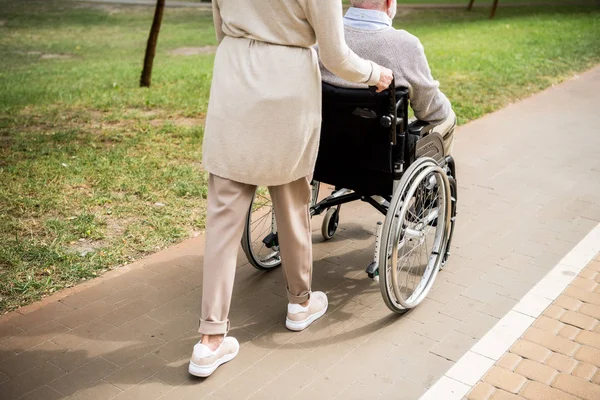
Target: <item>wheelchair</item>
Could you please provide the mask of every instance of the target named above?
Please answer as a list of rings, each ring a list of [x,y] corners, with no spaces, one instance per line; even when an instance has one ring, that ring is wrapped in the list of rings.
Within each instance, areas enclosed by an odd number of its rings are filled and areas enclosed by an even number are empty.
[[[443,139],[440,134],[432,131],[433,125],[418,120],[408,123],[409,91],[405,88],[396,88],[393,82],[388,90],[378,93],[371,89],[352,89],[335,87],[323,82],[322,99],[322,124],[319,150],[312,185],[311,216],[325,213],[321,230],[325,241],[334,236],[339,224],[341,206],[346,203],[359,200],[369,203],[385,217],[383,222],[377,222],[374,259],[366,269],[368,276],[378,281],[384,302],[394,312],[403,313],[417,306],[425,297],[432,286],[439,271],[448,260],[456,216],[457,190],[455,163],[451,156],[444,154]],[[242,247],[250,263],[259,270],[267,270],[278,267],[281,263],[275,214],[266,188],[258,188],[248,213],[242,240]],[[332,194],[319,201],[320,182],[336,187]]]

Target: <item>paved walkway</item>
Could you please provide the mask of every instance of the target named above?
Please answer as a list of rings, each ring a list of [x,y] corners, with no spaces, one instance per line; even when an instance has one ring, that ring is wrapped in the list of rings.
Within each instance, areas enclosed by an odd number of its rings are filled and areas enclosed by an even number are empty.
[[[600,121],[597,105],[600,100],[600,66],[570,81],[459,128],[456,149],[460,189],[459,211],[454,254],[426,300],[417,309],[401,318],[391,314],[381,300],[378,287],[362,272],[372,257],[373,229],[380,216],[363,203],[343,207],[341,230],[333,240],[322,243],[319,218],[314,220],[314,286],[328,292],[332,305],[325,318],[302,333],[290,333],[283,327],[286,301],[280,270],[259,274],[240,255],[232,312],[232,333],[243,345],[238,357],[206,380],[190,378],[186,371],[189,354],[198,337],[196,330],[200,304],[203,235],[16,312],[0,317],[0,399],[189,399],[375,398],[416,399],[437,381],[600,221],[600,136],[597,131]]]
[[[543,313],[524,334],[487,373],[483,380],[467,396],[467,400],[509,399],[546,400],[555,399],[574,400],[578,399],[591,400],[600,400],[600,252],[595,260],[586,267],[571,283],[568,287]]]

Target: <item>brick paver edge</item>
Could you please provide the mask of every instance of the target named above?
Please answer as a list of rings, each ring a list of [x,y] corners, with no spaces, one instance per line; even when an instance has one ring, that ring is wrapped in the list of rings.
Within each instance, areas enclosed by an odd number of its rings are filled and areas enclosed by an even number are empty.
[[[460,400],[481,380],[488,371],[523,334],[552,302],[561,295],[566,288],[576,277],[594,258],[600,251],[600,224],[598,224],[537,284],[484,336],[419,399],[422,400]]]

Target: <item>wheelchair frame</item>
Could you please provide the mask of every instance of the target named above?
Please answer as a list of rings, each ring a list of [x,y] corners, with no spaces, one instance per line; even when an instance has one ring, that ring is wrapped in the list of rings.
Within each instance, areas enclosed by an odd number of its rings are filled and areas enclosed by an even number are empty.
[[[382,127],[389,129],[389,139],[391,147],[401,144],[399,157],[391,158],[391,168],[393,179],[392,195],[377,195],[364,193],[360,191],[336,187],[334,192],[321,201],[317,202],[319,182],[313,181],[313,204],[310,208],[311,217],[328,211],[322,230],[325,239],[332,237],[339,222],[339,206],[357,200],[367,202],[387,218],[385,224],[378,222],[376,236],[374,261],[365,269],[369,277],[379,280],[380,260],[390,258],[390,237],[395,229],[405,231],[404,227],[398,228],[387,215],[393,204],[395,216],[407,217],[407,206],[401,198],[409,192],[415,194],[414,179],[420,179],[419,184],[432,176],[437,176],[437,184],[443,186],[444,211],[442,243],[436,244],[443,253],[435,255],[442,261],[436,261],[435,271],[429,271],[430,275],[422,288],[422,292],[414,299],[401,299],[402,294],[398,287],[397,271],[386,272],[384,280],[380,286],[385,303],[393,312],[403,312],[418,305],[426,295],[434,281],[438,271],[444,266],[450,254],[450,244],[454,228],[456,210],[457,190],[455,176],[455,164],[453,158],[443,154],[443,145],[441,135],[431,132],[434,125],[418,120],[409,124],[407,120],[409,100],[409,93],[407,88],[396,89],[393,81],[388,90],[389,102],[386,114],[380,116],[379,123]],[[269,269],[280,264],[265,268],[252,262],[248,227],[253,209],[251,204],[242,246],[252,264],[259,269]],[[278,249],[275,218],[272,214],[271,233],[261,241],[270,249]],[[383,236],[387,245],[385,249],[380,248]],[[419,137],[411,148],[410,143],[411,138]],[[419,240],[418,235],[413,229],[411,234]],[[373,197],[382,197],[385,201],[378,201]],[[397,243],[391,250],[398,252]],[[438,204],[438,213],[442,205]],[[440,145],[442,154],[439,158]],[[438,159],[428,157],[432,155]],[[412,230],[406,227],[407,232]],[[433,219],[426,224],[432,223]]]

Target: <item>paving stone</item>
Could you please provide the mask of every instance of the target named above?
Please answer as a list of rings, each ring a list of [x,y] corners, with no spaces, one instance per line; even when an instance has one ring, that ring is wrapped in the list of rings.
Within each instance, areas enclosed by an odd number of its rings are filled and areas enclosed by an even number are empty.
[[[69,330],[67,327],[54,321],[50,321],[40,325],[38,325],[30,330],[16,336],[12,336],[2,341],[2,345],[15,352],[18,353],[39,345]]]
[[[597,287],[597,283],[593,280],[583,278],[579,277],[577,277],[569,284],[574,287],[580,288],[587,291],[592,291]]]
[[[572,373],[572,375],[576,376],[583,379],[590,381],[594,376],[598,370],[598,368],[588,363],[579,363]]]
[[[490,384],[483,382],[479,382],[467,395],[467,400],[485,400],[489,399],[492,394],[496,389]]]
[[[88,363],[60,378],[55,380],[49,384],[50,387],[66,395],[70,395],[74,394],[80,390],[88,387],[99,381],[112,372],[117,369],[117,366],[101,358],[96,358]]]
[[[567,310],[576,311],[580,308],[583,303],[579,300],[569,296],[564,295],[560,295],[554,302],[555,305]]]
[[[566,325],[558,332],[559,336],[566,338],[570,340],[575,340],[576,336],[581,332],[581,330],[571,325]]]
[[[579,300],[586,303],[590,303],[596,305],[600,305],[600,294],[597,293],[584,291],[579,288],[571,286],[568,286],[563,293]]]
[[[593,304],[583,303],[579,309],[577,310],[581,313],[597,319],[600,319],[600,305]]]
[[[167,363],[164,359],[158,357],[152,354],[148,354],[119,369],[110,375],[106,376],[103,380],[123,390],[126,390],[150,377],[160,370],[166,367]]]
[[[565,325],[559,321],[547,317],[542,315],[536,319],[536,320],[533,324],[533,326],[540,329],[545,330],[554,334],[558,333]]]
[[[533,343],[536,343],[552,351],[567,355],[573,355],[580,345],[568,339],[556,336],[548,332],[535,328],[531,328],[524,334],[523,338]],[[536,360],[540,362],[544,360]]]
[[[31,369],[28,373],[20,375],[7,381],[0,386],[0,397],[4,399],[18,399],[24,395],[66,374],[65,372],[59,368],[49,363],[44,363]]]
[[[496,364],[496,365],[509,371],[514,371],[515,367],[523,360],[523,358],[513,353],[506,353]]]
[[[568,357],[564,355],[556,353],[552,353],[552,355],[546,360],[545,364],[559,371],[559,372],[563,372],[568,374],[572,372],[577,365],[577,361],[572,358],[573,357]]]
[[[519,394],[519,395],[528,400],[579,400],[578,398],[573,396],[558,389],[533,381],[526,382],[526,384]]]
[[[558,375],[558,371],[546,365],[533,361],[525,359],[516,367],[514,372],[527,378],[544,384],[549,385],[554,379]]]
[[[596,400],[600,398],[600,386],[594,384],[580,378],[573,376],[564,374],[560,374],[551,385],[554,387],[568,393],[585,400]]]
[[[113,398],[113,400],[136,400],[140,399],[147,400],[154,400],[163,396],[172,391],[175,388],[156,378],[149,378],[125,391],[122,392]]]
[[[470,336],[456,331],[452,331],[442,341],[431,349],[431,352],[452,361],[458,361],[477,341],[477,339]]]
[[[598,333],[587,331],[580,331],[576,337],[575,340],[577,342],[598,349],[600,349],[600,334]]]
[[[530,359],[539,362],[543,362],[548,359],[552,353],[551,351],[544,347],[536,343],[521,339],[516,342],[511,348],[510,351],[515,354],[524,358]]]
[[[44,385],[45,386],[41,386],[23,397],[19,400],[54,400],[63,399],[64,395],[56,391],[48,386]]]
[[[6,359],[0,364],[0,371],[11,377],[17,376],[35,367],[43,364],[66,351],[67,350],[49,341],[47,341],[27,351]]]
[[[564,315],[561,316],[560,320],[565,323],[585,330],[593,330],[598,323],[596,319],[580,313],[571,311],[567,311]]]
[[[574,356],[577,360],[590,363],[596,366],[596,367],[600,367],[600,349],[593,348],[588,346],[581,346],[577,351]]]
[[[111,399],[115,396],[121,393],[121,390],[110,384],[100,381],[92,384],[83,388],[73,395],[69,397],[69,400],[100,400]]]
[[[553,304],[554,305],[550,305],[544,312],[543,315],[549,318],[554,319],[560,319],[560,318],[566,311],[566,310]]]
[[[502,389],[506,391],[514,394],[518,393],[523,386],[527,381],[527,379],[517,374],[496,366],[495,366],[490,369],[486,375],[483,380],[493,386],[497,388]]]
[[[497,389],[492,395],[489,400],[517,400],[521,399],[520,397],[514,394],[508,392],[501,389]]]

